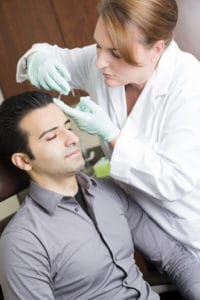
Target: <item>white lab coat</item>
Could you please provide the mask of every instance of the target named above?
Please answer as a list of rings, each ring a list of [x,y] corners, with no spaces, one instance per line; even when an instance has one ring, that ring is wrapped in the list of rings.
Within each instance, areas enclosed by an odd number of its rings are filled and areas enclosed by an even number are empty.
[[[71,75],[71,87],[86,90],[94,101],[100,105],[109,115],[111,119],[122,131],[112,154],[107,144],[102,146],[107,155],[111,157],[111,176],[125,184],[125,188],[132,194],[136,202],[166,231],[186,246],[192,252],[200,258],[200,63],[190,54],[182,52],[173,41],[163,54],[157,67],[139,97],[131,113],[127,117],[125,90],[123,86],[110,88],[105,85],[101,71],[96,68],[96,50],[94,45],[89,46],[79,49],[68,50],[46,44],[36,44],[19,61],[17,69],[17,81],[20,82],[27,79],[25,61],[27,56],[38,49],[42,49],[55,55],[64,64]]]

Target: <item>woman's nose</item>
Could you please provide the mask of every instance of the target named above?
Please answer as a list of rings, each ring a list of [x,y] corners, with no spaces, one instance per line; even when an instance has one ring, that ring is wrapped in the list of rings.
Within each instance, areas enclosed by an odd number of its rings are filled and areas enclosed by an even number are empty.
[[[106,50],[100,49],[98,50],[97,51],[97,63],[96,61],[97,68],[102,69],[108,66],[109,62],[108,64],[108,55],[106,54]]]

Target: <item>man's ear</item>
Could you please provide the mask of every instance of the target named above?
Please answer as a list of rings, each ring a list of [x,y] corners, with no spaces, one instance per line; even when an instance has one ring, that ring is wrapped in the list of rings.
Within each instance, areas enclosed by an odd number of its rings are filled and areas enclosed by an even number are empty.
[[[13,164],[20,169],[26,171],[30,171],[32,168],[31,161],[28,156],[27,154],[23,153],[14,153],[11,158]]]

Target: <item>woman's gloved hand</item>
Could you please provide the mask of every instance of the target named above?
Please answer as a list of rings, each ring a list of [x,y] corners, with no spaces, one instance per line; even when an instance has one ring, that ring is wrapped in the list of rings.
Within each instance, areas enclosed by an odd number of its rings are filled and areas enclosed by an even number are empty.
[[[52,55],[45,52],[40,51],[34,53],[28,58],[27,63],[27,73],[29,81],[36,87],[48,90],[54,90],[62,94],[67,95],[70,91],[70,87],[68,82],[70,81],[70,75],[62,64],[58,61]]]
[[[119,134],[120,130],[112,123],[109,117],[105,111],[99,106],[89,99],[91,97],[81,97],[79,103],[76,108],[72,108],[64,103],[60,100],[55,98],[53,99],[55,104],[61,108],[65,113],[74,119],[78,127],[82,130],[92,135],[97,135],[101,137],[104,141],[109,142],[115,138]]]

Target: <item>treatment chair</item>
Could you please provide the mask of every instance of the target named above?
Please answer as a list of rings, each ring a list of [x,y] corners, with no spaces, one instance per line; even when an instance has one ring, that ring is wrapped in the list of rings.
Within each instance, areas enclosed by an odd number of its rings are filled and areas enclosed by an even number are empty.
[[[17,194],[25,189],[29,184],[29,180],[28,176],[15,168],[6,168],[0,161],[0,202],[7,201],[8,198],[12,196]],[[14,213],[12,213],[12,214],[0,220],[0,235],[9,221],[13,217]],[[0,286],[0,300],[4,300],[2,292]]]

